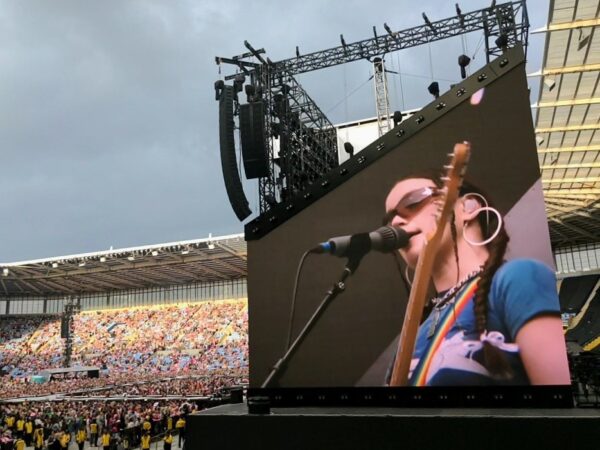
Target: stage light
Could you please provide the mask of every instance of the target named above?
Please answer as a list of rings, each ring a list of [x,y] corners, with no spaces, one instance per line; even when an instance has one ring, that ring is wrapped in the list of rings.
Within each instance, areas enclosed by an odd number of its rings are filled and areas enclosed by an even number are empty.
[[[235,75],[235,77],[233,83],[234,88],[235,92],[241,92],[246,79],[245,75],[240,73],[240,74]]]
[[[4,277],[5,275],[5,277],[9,275],[9,269],[7,268],[3,268],[3,272],[2,273]]]
[[[552,91],[554,88],[556,84],[556,81],[552,78],[544,78],[544,79],[543,83],[547,86],[549,91]]]
[[[469,64],[471,62],[471,58],[464,54],[463,54],[458,57],[458,63],[460,67],[460,70],[462,79],[466,79],[466,71],[465,69]]]
[[[273,194],[266,194],[264,197],[265,200],[268,205],[272,208],[277,205],[277,201]]]
[[[249,84],[245,86],[245,92],[248,97],[253,97],[255,94],[255,89],[254,85],[250,84]],[[250,101],[249,99],[248,101]]]
[[[344,144],[344,148],[345,152],[350,156],[348,157],[353,157],[354,153],[354,149],[353,145],[349,142],[345,142]]]
[[[393,114],[393,119],[394,127],[398,126],[402,121],[403,115],[400,111],[395,111]]]
[[[279,138],[280,134],[280,131],[281,127],[279,123],[275,122],[271,124],[271,133],[272,137],[277,138],[275,139]]]
[[[437,31],[434,27],[430,20],[428,18],[425,13],[422,13],[422,16],[426,24],[435,35],[437,35]]]
[[[438,98],[440,93],[439,85],[438,82],[433,81],[428,87],[428,92],[436,98]]]
[[[222,80],[218,80],[214,83],[215,95],[215,100],[220,100],[221,94],[225,85],[224,81]]]
[[[458,3],[456,3],[455,6],[456,12],[459,19],[459,21],[461,28],[464,28],[465,26],[464,17]]]
[[[387,24],[388,23],[384,23],[384,28],[388,34],[392,37],[394,37],[393,33],[391,29]]]
[[[503,33],[499,35],[499,37],[495,40],[495,44],[496,46],[504,51],[508,45],[508,36],[505,34]]]

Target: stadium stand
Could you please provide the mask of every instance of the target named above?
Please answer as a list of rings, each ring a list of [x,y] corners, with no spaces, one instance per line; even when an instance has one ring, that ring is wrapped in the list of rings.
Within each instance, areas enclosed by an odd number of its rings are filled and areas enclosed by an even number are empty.
[[[564,279],[561,285],[559,294],[561,309],[562,312],[568,314],[578,314],[592,293],[596,289],[596,285],[600,277],[599,275],[586,275],[588,276],[573,277]]]
[[[102,368],[102,377],[98,380],[84,378],[74,383],[63,383],[69,391],[84,387],[98,387],[132,374],[137,378],[148,376],[153,377],[211,373],[222,371],[242,372],[248,366],[247,345],[247,305],[245,299],[233,300],[206,301],[194,304],[160,305],[122,309],[83,312],[74,317],[74,337],[73,362],[75,366],[98,366]],[[3,370],[9,378],[26,380],[43,369],[60,365],[64,345],[58,331],[60,319],[40,319],[7,318],[1,320],[6,337],[0,345],[0,354],[10,354],[10,359],[3,362]],[[20,388],[19,384],[5,383],[0,388],[0,396],[14,395]],[[45,383],[34,389],[43,394],[44,387],[62,387],[59,379],[51,383]]]
[[[568,331],[565,338],[569,341],[575,341],[581,345],[585,349],[589,343],[595,340],[600,334],[600,290],[597,290],[593,296],[589,305],[578,325]]]
[[[161,447],[168,431],[183,438],[185,426],[179,426],[188,414],[225,399],[234,387],[247,385],[248,356],[247,345],[246,245],[241,235],[228,236],[6,264],[2,264],[0,309],[0,448],[12,449],[20,436],[33,445],[34,433],[26,433],[27,428],[41,428],[44,447],[59,450],[70,435],[74,441],[80,429],[85,431],[86,446],[103,445],[102,434],[108,430],[109,448],[136,448],[148,427],[153,448]],[[60,336],[68,304],[76,307],[70,323],[71,367],[95,368],[94,371],[48,371],[65,365],[68,340]],[[182,447],[182,439],[175,439],[172,448]],[[88,374],[99,370],[99,378],[88,378]],[[17,428],[22,421],[24,431]]]

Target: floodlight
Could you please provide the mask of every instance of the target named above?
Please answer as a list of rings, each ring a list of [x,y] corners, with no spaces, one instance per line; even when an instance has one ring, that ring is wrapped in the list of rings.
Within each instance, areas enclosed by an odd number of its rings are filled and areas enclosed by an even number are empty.
[[[439,86],[438,82],[433,81],[428,87],[428,92],[436,98],[438,98],[440,93]]]
[[[393,115],[393,119],[394,127],[398,126],[402,121],[403,115],[401,111],[394,111]]]
[[[349,142],[345,142],[344,145],[344,149],[347,154],[351,157],[354,155],[354,149],[353,145]]]
[[[458,63],[460,67],[460,70],[462,79],[466,79],[466,71],[465,69],[469,64],[471,62],[471,58],[464,54],[463,54],[458,57]]]

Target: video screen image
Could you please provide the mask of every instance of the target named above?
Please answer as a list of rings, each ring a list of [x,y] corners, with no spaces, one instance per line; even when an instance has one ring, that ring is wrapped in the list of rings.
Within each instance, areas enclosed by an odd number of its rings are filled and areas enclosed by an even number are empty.
[[[263,237],[248,242],[248,272],[250,371],[250,387],[261,387],[276,362],[281,358],[343,271],[347,260],[328,253],[308,255],[299,277],[295,304],[292,296],[298,263],[304,252],[333,237],[374,231],[383,225],[401,229],[412,235],[404,247],[388,252],[366,252],[352,275],[345,280],[343,291],[333,300],[284,368],[274,378],[269,387],[493,386],[570,385],[564,340],[525,73],[522,63],[470,97]],[[470,152],[461,183],[442,223],[437,223],[448,199],[449,156],[457,143],[465,143]],[[424,293],[421,307],[407,306],[419,289]],[[400,350],[409,326],[411,322],[410,351]],[[426,253],[429,263],[425,274],[418,266]]]

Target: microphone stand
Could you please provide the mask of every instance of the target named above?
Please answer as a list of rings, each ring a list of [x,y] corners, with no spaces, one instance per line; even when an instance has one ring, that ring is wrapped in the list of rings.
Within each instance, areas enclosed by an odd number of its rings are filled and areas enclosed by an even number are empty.
[[[289,361],[303,341],[327,308],[338,295],[345,290],[345,280],[356,271],[362,259],[366,252],[361,252],[350,256],[342,274],[340,278],[327,292],[324,298],[304,327],[285,353],[283,357],[276,362],[268,376],[261,386],[261,388],[267,388],[278,378],[285,369]]]

